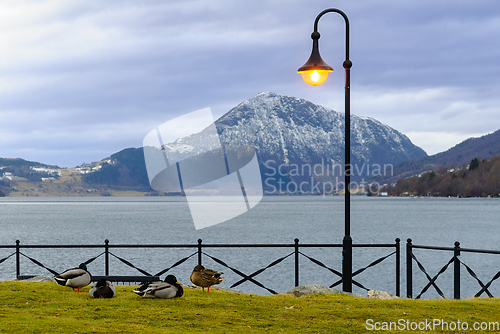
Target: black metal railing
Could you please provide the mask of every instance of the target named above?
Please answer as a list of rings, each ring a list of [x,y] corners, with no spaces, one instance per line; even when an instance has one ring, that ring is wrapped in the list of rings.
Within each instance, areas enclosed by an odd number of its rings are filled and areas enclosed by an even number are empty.
[[[158,280],[160,276],[197,255],[197,263],[202,264],[203,256],[229,269],[241,278],[230,286],[234,288],[245,282],[250,282],[273,294],[277,292],[258,281],[256,277],[266,270],[279,264],[289,257],[294,257],[294,285],[299,287],[300,279],[300,257],[306,259],[312,263],[327,270],[339,278],[329,286],[335,287],[342,283],[342,273],[337,270],[326,265],[322,262],[306,253],[305,249],[320,248],[342,248],[342,244],[300,244],[298,239],[294,239],[294,243],[288,244],[203,244],[200,238],[196,244],[142,244],[138,245],[112,244],[106,239],[104,244],[96,245],[22,245],[18,239],[15,245],[0,245],[0,249],[14,249],[13,253],[4,258],[0,259],[0,265],[11,257],[15,256],[16,278],[22,280],[36,275],[21,275],[21,258],[26,258],[36,265],[55,275],[57,271],[47,267],[40,261],[23,253],[22,249],[104,249],[101,253],[84,262],[88,265],[102,256],[104,257],[104,276],[93,276],[94,280],[102,278],[117,282],[141,282],[153,280]],[[291,252],[273,261],[266,266],[249,274],[244,273],[243,270],[235,268],[224,261],[204,251],[217,248],[290,248]],[[137,249],[152,248],[167,249],[195,249],[196,251],[188,256],[180,259],[170,266],[154,274],[150,273],[146,270],[138,267],[129,261],[113,253],[111,249],[130,248]],[[373,267],[390,257],[395,255],[395,295],[400,296],[400,241],[398,237],[393,244],[354,244],[353,248],[394,248],[393,252],[373,261],[366,266],[353,272],[353,278]],[[127,266],[138,271],[142,275],[134,276],[110,276],[110,256],[115,258]],[[353,279],[353,284],[365,290],[370,290],[361,283]]]
[[[500,251],[462,248],[461,249],[459,241],[455,242],[454,247],[441,247],[417,245],[413,245],[412,240],[408,238],[406,247],[407,281],[407,298],[413,298],[413,260],[417,264],[418,268],[423,272],[428,282],[421,291],[415,298],[420,299],[422,295],[428,291],[431,285],[442,298],[446,298],[443,292],[436,283],[437,279],[453,264],[453,285],[454,299],[461,299],[461,266],[465,267],[470,276],[475,279],[478,284],[481,288],[473,297],[479,297],[485,292],[490,298],[494,297],[489,289],[493,282],[500,277],[500,270],[485,284],[481,281],[473,270],[465,262],[461,257],[461,253],[466,252],[480,254],[494,254],[499,255]],[[439,270],[437,274],[431,277],[421,262],[417,258],[413,252],[414,249],[421,249],[453,252],[451,259]]]

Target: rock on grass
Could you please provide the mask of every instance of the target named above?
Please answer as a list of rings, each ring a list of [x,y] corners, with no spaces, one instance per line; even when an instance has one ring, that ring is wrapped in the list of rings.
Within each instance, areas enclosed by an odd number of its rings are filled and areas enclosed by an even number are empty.
[[[324,294],[342,294],[351,295],[357,297],[365,297],[365,296],[358,294],[346,292],[330,288],[317,284],[307,284],[309,285],[304,285],[296,287],[286,293],[294,296],[299,297],[305,295],[311,295],[319,293]]]

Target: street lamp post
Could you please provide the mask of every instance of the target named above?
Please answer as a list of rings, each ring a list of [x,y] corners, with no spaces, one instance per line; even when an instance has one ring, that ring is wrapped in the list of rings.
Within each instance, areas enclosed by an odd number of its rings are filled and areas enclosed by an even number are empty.
[[[322,11],[316,18],[314,24],[314,31],[311,36],[313,40],[313,47],[310,58],[304,65],[299,68],[297,72],[302,74],[304,81],[309,84],[314,85],[318,85],[324,82],[328,78],[328,73],[333,71],[333,68],[323,61],[319,53],[319,41],[320,35],[318,31],[318,21],[325,13],[334,12],[339,14],[344,18],[346,27],[346,45],[345,49],[346,55],[343,64],[345,71],[345,176],[344,182],[345,196],[345,233],[343,241],[342,264],[342,273],[343,291],[352,292],[352,239],[350,235],[350,139],[350,70],[352,63],[349,59],[349,21],[347,16],[342,10],[332,8]]]

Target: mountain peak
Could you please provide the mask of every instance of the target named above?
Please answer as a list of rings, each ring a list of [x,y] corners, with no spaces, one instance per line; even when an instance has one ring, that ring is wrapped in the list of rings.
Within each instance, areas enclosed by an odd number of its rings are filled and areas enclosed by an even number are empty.
[[[307,163],[315,163],[320,160],[342,162],[344,155],[344,139],[345,114],[336,111],[300,98],[278,94],[271,92],[262,92],[241,103],[215,122],[223,145],[247,145],[255,148],[261,159],[275,159],[289,164],[294,162]],[[352,162],[359,164],[395,164],[409,159],[418,158],[427,155],[422,149],[414,145],[405,135],[390,127],[370,117],[361,117],[351,114],[351,140]]]
[[[278,94],[268,91],[263,91],[265,92],[261,92],[255,95],[254,98],[257,97],[264,97],[275,96]]]
[[[296,97],[277,94],[272,92],[262,92],[232,108],[215,122],[220,142],[224,146],[234,145],[249,146],[256,150],[261,166],[270,160],[277,164],[293,165],[316,164],[343,164],[345,140],[344,136],[345,114],[333,110]],[[351,115],[351,164],[364,168],[367,164],[384,166],[426,156],[425,152],[414,144],[402,133],[372,118]],[[215,138],[203,138],[205,133],[201,132],[182,139],[182,146],[178,142],[164,146],[169,153],[181,156],[186,145],[190,147],[191,153],[210,151],[209,145]]]

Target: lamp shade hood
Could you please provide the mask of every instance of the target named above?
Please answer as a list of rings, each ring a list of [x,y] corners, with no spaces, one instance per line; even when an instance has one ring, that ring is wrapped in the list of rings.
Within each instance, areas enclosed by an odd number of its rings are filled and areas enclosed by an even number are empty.
[[[300,73],[308,71],[325,71],[332,72],[334,71],[332,67],[325,62],[321,57],[319,53],[319,50],[313,48],[311,55],[304,65],[301,66],[296,72]]]
[[[321,57],[319,51],[319,40],[320,34],[316,31],[311,34],[313,41],[313,46],[311,54],[309,58],[304,65],[302,65],[296,72],[300,73],[307,71],[325,71],[332,72],[333,68],[324,61]]]
[[[304,65],[303,65],[296,71],[302,75],[304,80],[309,84],[314,85],[318,85],[324,82],[327,77],[329,72],[333,72],[333,68],[324,61],[321,57],[319,51],[319,33],[315,31],[312,35],[313,42],[313,46],[311,54],[309,58]]]

